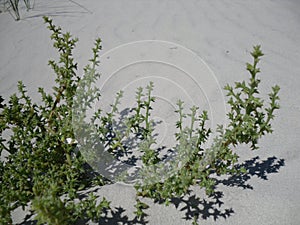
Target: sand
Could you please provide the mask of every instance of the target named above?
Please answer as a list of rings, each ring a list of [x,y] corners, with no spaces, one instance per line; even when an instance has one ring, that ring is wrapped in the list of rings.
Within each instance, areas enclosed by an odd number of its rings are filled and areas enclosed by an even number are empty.
[[[191,194],[174,206],[167,207],[151,203],[151,208],[147,211],[149,224],[192,224],[190,217],[193,212],[200,213],[200,224],[264,224],[293,225],[300,224],[299,210],[300,206],[300,166],[299,161],[300,111],[299,101],[300,91],[299,65],[300,53],[300,4],[297,0],[279,1],[178,1],[149,1],[51,0],[35,0],[33,9],[27,12],[22,4],[20,10],[22,20],[16,22],[8,12],[0,12],[0,95],[6,98],[17,90],[17,80],[23,80],[33,98],[38,101],[37,87],[44,86],[49,92],[54,83],[52,71],[47,64],[48,60],[57,56],[49,37],[50,33],[43,22],[42,16],[46,15],[52,18],[55,23],[80,39],[73,56],[79,63],[80,74],[90,57],[94,41],[97,37],[101,37],[103,46],[99,71],[103,74],[99,84],[105,97],[104,105],[111,101],[115,92],[119,89],[126,90],[122,108],[133,105],[133,92],[137,86],[146,85],[150,80],[154,81],[158,110],[152,114],[162,121],[159,135],[160,141],[172,142],[168,134],[172,133],[173,113],[176,99],[182,98],[188,106],[195,104],[209,111],[212,126],[223,122],[227,108],[224,104],[226,97],[222,87],[229,83],[247,78],[245,63],[252,59],[249,54],[253,45],[260,44],[265,55],[261,63],[262,95],[266,96],[272,85],[277,84],[281,87],[280,96],[281,109],[277,112],[274,124],[274,133],[263,138],[260,143],[261,149],[252,153],[246,145],[239,149],[242,160],[249,160],[247,165],[251,172],[244,182],[223,180],[216,189],[224,195],[197,200]],[[134,224],[132,212],[135,193],[133,188],[127,185],[116,184],[98,189],[99,194],[107,197],[115,207],[123,207],[126,211],[115,215],[114,219],[103,221],[99,224]],[[14,223],[23,223],[22,211],[15,211],[14,216]],[[202,191],[194,188],[199,197],[203,196]],[[191,208],[191,204],[197,203],[199,207]]]

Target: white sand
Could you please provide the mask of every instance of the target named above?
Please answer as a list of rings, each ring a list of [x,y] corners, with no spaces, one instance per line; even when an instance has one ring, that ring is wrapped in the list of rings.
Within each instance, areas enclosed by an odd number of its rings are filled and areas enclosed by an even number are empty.
[[[90,57],[95,38],[101,37],[103,41],[102,61],[105,66],[106,58],[115,63],[112,68],[106,67],[101,70],[111,69],[111,80],[102,87],[109,101],[114,90],[126,87],[129,92],[137,85],[144,84],[145,79],[139,79],[151,76],[157,88],[155,94],[165,100],[159,101],[160,110],[156,116],[161,116],[164,121],[172,116],[174,96],[179,95],[190,104],[195,101],[205,108],[211,104],[210,112],[213,122],[221,121],[224,116],[224,101],[218,85],[222,87],[226,84],[246,78],[245,62],[251,60],[249,54],[254,44],[261,44],[265,56],[261,64],[262,93],[266,94],[274,84],[280,85],[281,107],[274,122],[274,133],[261,140],[261,150],[250,153],[245,146],[241,151],[242,159],[250,159],[259,155],[262,161],[274,156],[276,160],[269,168],[281,159],[285,159],[285,166],[280,166],[279,173],[266,173],[268,180],[260,179],[258,169],[248,182],[254,189],[245,189],[221,185],[217,186],[224,194],[222,200],[225,204],[218,208],[220,212],[209,210],[205,212],[203,205],[199,205],[199,210],[209,217],[199,224],[262,224],[295,225],[300,224],[300,188],[299,161],[300,111],[299,100],[300,88],[300,4],[297,0],[281,1],[178,1],[146,1],[54,0],[50,1],[35,0],[34,10],[27,12],[22,5],[20,10],[22,21],[15,22],[9,13],[0,13],[0,95],[7,97],[16,91],[17,80],[23,80],[30,93],[37,100],[36,88],[42,86],[50,91],[54,82],[52,71],[47,65],[48,59],[57,57],[49,37],[50,33],[43,22],[42,15],[49,15],[55,23],[80,39],[74,54],[82,69]],[[176,211],[174,206],[167,207],[155,204],[147,211],[150,224],[191,224],[191,220],[182,219],[187,211],[183,200]],[[147,55],[153,48],[142,49],[119,52],[118,57],[112,54],[118,46],[142,40],[154,40],[174,43],[169,49],[165,47],[153,52],[152,59],[157,63],[149,64],[145,63],[129,64],[136,62],[135,53],[139,53],[138,58],[150,60]],[[116,207],[120,205],[127,210],[121,216],[131,215],[133,209],[130,203],[134,201],[134,193],[133,188],[114,185],[100,190]],[[213,79],[206,85],[207,78],[205,73],[198,73],[197,64],[179,57],[188,51],[176,55],[181,48],[172,48],[176,45],[189,49],[204,60],[214,73],[217,83]],[[224,210],[232,208],[234,212],[226,220],[222,217]],[[20,223],[22,219],[20,215],[15,214],[15,222]],[[164,132],[168,134],[168,125],[172,120],[165,123]],[[126,104],[131,105],[133,100],[128,97]],[[128,79],[129,73],[136,76]],[[158,59],[165,62],[158,64]],[[213,199],[206,199],[207,204]],[[188,69],[190,76],[185,73]],[[214,222],[214,213],[217,217]],[[186,77],[186,82],[181,77]],[[104,224],[116,224],[112,222]]]

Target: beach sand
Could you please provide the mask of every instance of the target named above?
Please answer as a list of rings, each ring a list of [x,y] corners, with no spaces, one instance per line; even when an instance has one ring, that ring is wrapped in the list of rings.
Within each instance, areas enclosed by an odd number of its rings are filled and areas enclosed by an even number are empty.
[[[212,126],[224,122],[226,110],[224,86],[248,78],[244,63],[251,61],[250,53],[253,45],[260,44],[265,55],[260,65],[261,90],[266,99],[272,85],[278,84],[281,88],[280,95],[281,109],[277,112],[274,122],[274,133],[262,138],[259,151],[250,151],[246,145],[238,149],[241,155],[241,160],[250,160],[247,165],[250,173],[244,184],[224,181],[217,186],[217,191],[224,193],[211,198],[201,198],[205,194],[195,187],[191,195],[184,198],[176,207],[172,204],[168,207],[147,201],[151,206],[147,211],[149,224],[160,225],[192,224],[191,215],[195,212],[200,214],[199,224],[300,225],[300,205],[300,156],[298,143],[300,135],[300,108],[299,104],[300,88],[300,2],[295,0],[279,1],[186,1],[182,0],[166,1],[155,0],[151,1],[53,0],[35,0],[33,9],[27,12],[21,3],[20,10],[21,20],[16,22],[8,12],[0,12],[0,95],[6,98],[17,90],[17,81],[23,80],[34,100],[40,101],[37,92],[37,87],[44,87],[49,92],[54,84],[54,75],[47,63],[49,59],[58,59],[49,37],[50,33],[43,21],[42,16],[47,15],[58,25],[79,39],[74,55],[79,64],[79,73],[91,57],[94,40],[99,36],[102,40],[103,49],[100,54],[100,62],[99,70],[102,74],[100,85],[104,98],[103,105],[110,103],[118,88],[126,91],[122,107],[133,106],[135,87],[146,85],[150,81],[154,82],[158,109],[153,115],[162,120],[159,137],[163,141],[170,144],[169,134],[173,132],[172,124],[176,119],[173,114],[176,99],[181,98],[185,101],[187,107],[196,104],[209,111]],[[99,194],[107,197],[114,207],[122,207],[124,212],[119,208],[119,213],[112,218],[98,224],[132,224],[135,193],[130,185],[114,184],[98,189]],[[22,224],[24,214],[20,209],[13,214],[15,224]],[[198,193],[200,200],[194,198],[194,193]],[[193,208],[193,204],[199,205]]]

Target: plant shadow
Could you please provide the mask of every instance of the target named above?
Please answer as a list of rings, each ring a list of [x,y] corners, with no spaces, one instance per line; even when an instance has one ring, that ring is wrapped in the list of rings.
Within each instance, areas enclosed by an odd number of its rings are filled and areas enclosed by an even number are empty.
[[[149,222],[145,220],[145,216],[140,219],[136,219],[138,218],[136,217],[132,219],[129,219],[127,215],[122,214],[127,212],[126,211],[123,207],[115,207],[115,209],[111,210],[109,210],[110,214],[111,215],[108,215],[108,211],[106,211],[104,216],[99,219],[99,220],[92,223],[92,224],[103,225],[110,225],[114,224],[123,225],[137,225],[135,224],[145,225]],[[26,216],[23,222],[16,225],[37,225],[37,221],[32,219],[33,215],[31,214]],[[90,220],[82,219],[83,220],[79,220],[74,224],[77,225],[82,225],[91,224]]]
[[[52,4],[46,1],[45,2],[41,1],[37,2],[33,1],[32,6],[30,11],[31,13],[23,18],[22,19],[24,20],[33,18],[37,18],[45,16],[52,17],[62,16],[67,17],[77,17],[84,14],[93,14],[93,11],[89,9],[82,4],[78,3],[78,1],[70,0],[66,0],[68,1],[56,1],[54,5],[52,1]]]
[[[234,175],[223,179],[217,178],[214,180],[216,181],[215,192],[211,195],[202,199],[198,197],[194,194],[186,196],[178,198],[174,198],[170,201],[176,208],[184,213],[183,219],[188,221],[192,220],[196,217],[205,220],[211,218],[215,221],[221,218],[227,219],[235,213],[233,208],[224,208],[224,203],[222,199],[224,195],[222,191],[216,190],[217,186],[221,184],[227,186],[253,190],[255,188],[248,183],[253,177],[257,177],[263,180],[268,180],[268,174],[278,173],[281,167],[285,166],[285,159],[279,159],[275,156],[262,160],[257,156],[248,160],[247,160],[242,163],[237,165],[238,168],[244,167],[247,172],[243,174]],[[103,217],[95,223],[101,225],[119,224],[124,225],[130,225],[139,224],[143,225],[148,224],[144,217],[139,220],[137,218],[129,219],[125,212],[127,211],[121,207],[117,207],[109,211],[107,211]],[[22,223],[17,225],[35,225],[38,223],[34,220],[32,220],[32,215],[27,215]],[[87,224],[88,220],[82,220],[75,224],[79,225]],[[86,197],[88,193],[84,193],[81,197]]]
[[[226,219],[234,214],[234,208],[228,208],[222,209],[221,207],[225,204],[222,200],[224,195],[222,191],[216,191],[217,186],[220,184],[231,187],[236,187],[245,189],[249,189],[253,190],[255,188],[247,182],[255,176],[263,180],[268,180],[268,174],[278,173],[281,167],[285,166],[285,159],[279,159],[275,156],[262,160],[257,156],[249,160],[247,160],[240,164],[235,167],[239,168],[244,167],[247,172],[243,174],[241,174],[230,176],[224,179],[216,178],[215,192],[210,196],[201,199],[195,195],[189,195],[188,197],[174,198],[171,201],[175,206],[178,209],[185,212],[184,220],[193,220],[196,216],[196,218],[200,218],[205,220],[211,218],[215,221],[220,218]]]
[[[137,217],[133,218],[135,219],[130,220],[127,215],[122,215],[122,214],[127,211],[124,208],[120,207],[116,207],[114,211],[113,209],[111,212],[111,216],[107,216],[103,217],[98,221],[98,225],[109,225],[113,224],[128,225],[133,225],[137,224],[144,225],[148,224],[148,221],[145,220],[145,216],[144,215],[141,219],[137,219]]]
[[[16,224],[17,225],[37,225],[37,220],[34,219],[34,216],[32,212],[30,210],[30,213],[26,215],[23,221],[23,222]]]
[[[122,215],[122,214],[127,211],[124,208],[120,207],[116,207],[115,209],[110,211],[111,215],[109,217],[107,213],[105,213],[107,214],[100,219],[100,220],[93,222],[93,224],[102,225],[111,225],[115,224],[122,225],[136,225],[134,224],[146,225],[148,222],[143,219],[145,218],[143,218],[140,220],[139,220],[135,217],[134,219],[130,220],[127,215]],[[83,225],[90,224],[89,221],[90,220],[80,220],[76,222],[75,225]]]
[[[261,161],[260,160],[259,156],[254,157],[254,158],[247,160],[241,164],[237,165],[237,169],[239,169],[243,167],[247,170],[247,172],[243,174],[237,174],[229,177],[229,178],[221,180],[216,180],[217,184],[222,184],[226,186],[235,187],[240,187],[244,189],[253,189],[253,186],[246,182],[255,176],[263,180],[268,180],[268,176],[266,175],[273,173],[278,173],[280,168],[284,166],[285,166],[285,160],[283,159],[278,159],[277,157],[273,156]]]
[[[205,220],[211,217],[216,221],[217,219],[221,217],[226,219],[234,213],[234,210],[231,208],[223,210],[220,209],[221,207],[224,203],[222,200],[223,194],[221,191],[216,191],[210,196],[206,199],[201,199],[195,195],[189,196],[186,200],[185,197],[172,199],[172,203],[174,204],[177,209],[180,205],[184,205],[180,208],[180,211],[184,211],[186,215],[182,218],[186,220],[191,220],[195,218],[199,218],[200,217]]]

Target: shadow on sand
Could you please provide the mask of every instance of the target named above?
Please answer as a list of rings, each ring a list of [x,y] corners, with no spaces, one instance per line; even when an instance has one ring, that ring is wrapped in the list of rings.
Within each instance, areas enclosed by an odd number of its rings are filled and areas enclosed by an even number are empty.
[[[234,214],[234,210],[231,208],[225,209],[221,209],[221,207],[224,203],[222,199],[224,195],[222,191],[216,191],[210,196],[202,199],[194,195],[190,195],[179,198],[172,199],[171,203],[174,204],[177,209],[185,213],[184,220],[193,220],[195,217],[200,218],[205,220],[209,218],[216,220],[220,218],[228,218]],[[253,177],[257,177],[263,180],[268,180],[268,174],[277,173],[281,167],[285,166],[285,159],[279,159],[274,156],[261,161],[258,156],[237,165],[238,168],[243,167],[248,171],[245,174],[235,175],[222,179],[216,179],[216,187],[220,184],[227,186],[253,190],[255,188],[247,182]],[[137,218],[129,219],[124,208],[120,207],[115,207],[117,208],[111,209],[109,215],[106,211],[105,215],[95,224],[108,225],[112,224],[129,225],[139,224],[144,225],[149,223],[144,216],[139,221]],[[25,221],[18,225],[37,225],[36,221],[32,220],[32,214],[25,217]],[[87,220],[78,221],[77,225],[87,224]]]
[[[184,211],[185,215],[184,219],[191,220],[195,217],[204,219],[213,218],[215,221],[219,218],[223,218],[225,219],[234,214],[234,210],[231,208],[221,210],[221,206],[225,203],[222,200],[224,194],[220,191],[216,191],[210,196],[202,199],[194,195],[188,197],[174,198],[172,202],[177,207],[182,206],[179,211]],[[216,178],[216,187],[220,184],[231,187],[239,187],[245,189],[255,189],[248,182],[255,176],[263,180],[268,180],[268,174],[277,173],[281,167],[285,166],[285,159],[279,159],[274,156],[268,158],[264,160],[260,160],[258,156],[253,158],[242,163],[236,166],[238,168],[243,167],[248,171],[244,174],[234,175],[224,179],[220,179]]]

